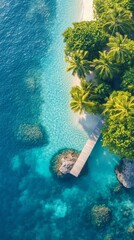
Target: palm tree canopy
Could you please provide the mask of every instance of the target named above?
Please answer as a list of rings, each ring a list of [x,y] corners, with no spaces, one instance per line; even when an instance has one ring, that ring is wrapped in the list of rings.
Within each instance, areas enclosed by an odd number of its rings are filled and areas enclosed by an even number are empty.
[[[105,108],[104,112],[102,113],[108,115],[111,120],[118,121],[124,121],[131,117],[134,119],[134,96],[133,96],[128,92],[118,91],[114,91],[110,96],[110,97],[106,104],[104,104]]]
[[[106,17],[105,15],[101,17],[103,18],[105,22],[104,25],[104,29],[110,33],[110,34],[116,36],[114,35],[118,32],[124,35],[125,34],[130,34],[130,33],[134,26],[134,23],[132,19],[131,18],[131,11],[127,10],[123,8],[122,8],[118,3],[114,4],[113,8],[110,8],[107,12]]]
[[[80,79],[85,78],[88,73],[89,73],[90,67],[90,63],[87,59],[88,55],[88,52],[86,51],[79,50],[74,52],[71,55],[71,57],[66,57],[65,59],[69,64],[69,65],[66,70],[68,71],[66,72],[71,71],[72,71],[72,75],[73,75],[77,74]]]
[[[117,68],[114,65],[110,58],[109,53],[108,53],[105,51],[101,52],[98,53],[100,53],[100,57],[99,59],[95,59],[93,62],[94,68],[95,66],[95,71],[99,77],[100,78],[105,80],[106,79],[112,79],[115,72],[117,72]]]
[[[82,112],[84,108],[84,104],[88,95],[88,93],[86,93],[80,86],[76,86],[72,88],[70,92],[72,98],[70,102],[70,106],[71,108],[74,112],[78,112],[82,113]]]
[[[110,42],[106,45],[111,48],[110,49],[109,56],[118,63],[123,63],[130,58],[131,58],[131,55],[134,50],[134,42],[132,40],[128,39],[127,35],[123,36],[121,34],[117,33],[116,32],[116,37],[112,36],[110,37],[109,41]]]

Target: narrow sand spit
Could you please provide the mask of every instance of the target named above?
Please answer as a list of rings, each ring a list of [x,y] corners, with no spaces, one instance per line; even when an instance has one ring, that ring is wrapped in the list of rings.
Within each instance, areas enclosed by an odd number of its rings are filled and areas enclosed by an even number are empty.
[[[89,135],[90,135],[97,123],[99,119],[99,117],[92,115],[94,114],[81,113],[83,114],[73,113],[72,114],[73,123],[74,123],[76,127],[84,129],[88,134]],[[81,6],[82,4],[82,9],[81,14],[80,21],[89,21],[93,20],[93,0],[82,0]],[[80,85],[80,81],[76,74],[76,76],[72,78],[72,86],[79,85]]]

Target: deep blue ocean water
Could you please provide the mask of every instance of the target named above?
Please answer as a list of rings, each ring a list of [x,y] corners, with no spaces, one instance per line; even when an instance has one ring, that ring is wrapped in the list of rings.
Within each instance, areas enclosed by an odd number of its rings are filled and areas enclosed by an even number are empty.
[[[112,190],[117,182],[114,172],[114,167],[118,160],[117,156],[110,154],[106,149],[102,148],[101,141],[99,141],[89,160],[89,170],[87,174],[77,179],[73,179],[68,181],[56,180],[51,174],[49,170],[50,161],[53,155],[62,149],[67,148],[73,148],[80,151],[84,145],[89,135],[84,130],[79,128],[72,120],[72,114],[69,107],[69,92],[71,85],[71,76],[65,72],[64,52],[63,51],[64,45],[61,33],[74,21],[78,21],[80,12],[80,0],[12,0],[1,0],[0,5],[0,76],[1,83],[0,92],[0,206],[0,240],[60,240],[64,239],[77,240],[104,239],[107,234],[112,234],[114,240],[119,239],[127,240],[127,228],[134,223],[134,211],[133,192],[124,190],[123,193],[117,194]],[[16,130],[20,124],[26,124],[28,123],[44,125],[46,135],[45,136],[47,144],[43,147],[33,148],[26,148],[16,143]],[[89,219],[90,208],[95,204],[107,204],[112,210],[112,223],[106,228],[98,232],[92,225]]]

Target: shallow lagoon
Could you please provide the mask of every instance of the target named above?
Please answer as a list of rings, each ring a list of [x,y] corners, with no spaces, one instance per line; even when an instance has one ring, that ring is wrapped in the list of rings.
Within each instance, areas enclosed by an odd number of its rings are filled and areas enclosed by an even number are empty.
[[[73,148],[80,151],[88,138],[88,134],[75,124],[72,117],[74,117],[69,108],[69,90],[71,86],[71,76],[65,72],[65,66],[63,49],[63,45],[61,34],[70,23],[79,19],[80,5],[80,1],[76,0],[72,2],[71,0],[65,1],[59,0],[48,1],[38,0],[28,2],[24,0],[19,3],[16,1],[3,1],[0,6],[2,14],[1,17],[1,26],[2,30],[1,41],[1,83],[1,140],[0,187],[1,191],[0,228],[0,235],[2,240],[29,240],[33,239],[42,240],[55,239],[57,240],[68,239],[88,240],[92,238],[96,240],[103,239],[108,234],[113,235],[113,239],[134,239],[128,236],[127,229],[134,221],[134,213],[133,190],[123,190],[119,192],[114,189],[117,182],[114,172],[114,167],[118,160],[116,156],[108,153],[107,149],[102,148],[101,141],[99,141],[88,162],[88,174],[76,179],[71,179],[68,181],[58,180],[52,177],[49,168],[49,163],[52,156],[60,150],[66,148]],[[44,147],[40,148],[27,149],[16,144],[14,134],[17,126],[22,123],[41,123],[45,128],[47,143]],[[98,230],[92,226],[89,217],[90,208],[95,204],[107,204],[112,210],[112,221],[110,225],[102,230]],[[35,84],[27,85],[27,79],[34,78]]]

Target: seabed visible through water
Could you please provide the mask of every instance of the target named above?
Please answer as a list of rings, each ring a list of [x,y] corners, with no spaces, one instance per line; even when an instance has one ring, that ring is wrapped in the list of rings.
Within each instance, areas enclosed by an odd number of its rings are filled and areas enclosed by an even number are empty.
[[[0,148],[1,152],[0,171],[0,191],[1,195],[0,222],[0,239],[5,240],[61,240],[66,239],[75,240],[87,240],[91,239],[98,240],[102,240],[109,236],[107,239],[121,240],[134,239],[134,234],[132,230],[134,227],[134,195],[133,190],[127,190],[119,186],[114,173],[114,168],[118,160],[117,156],[110,154],[106,149],[102,147],[100,140],[91,155],[88,162],[88,173],[77,179],[74,178],[67,181],[57,179],[52,176],[49,170],[49,164],[51,159],[54,154],[63,149],[72,148],[80,151],[88,138],[88,134],[82,129],[75,125],[72,119],[72,115],[69,105],[69,93],[71,85],[71,76],[65,72],[66,64],[64,61],[64,44],[61,34],[73,22],[79,20],[80,10],[81,5],[79,0],[37,0],[31,1],[3,0],[0,4],[1,17],[1,42],[0,46],[1,58],[0,72],[1,74],[1,116],[0,121],[1,131]],[[16,128],[21,124],[42,124],[45,129],[46,144],[44,147],[30,148],[23,147],[15,143],[15,136]],[[111,209],[112,217],[110,224],[99,230],[92,226],[90,215],[90,211],[93,205],[101,205],[105,204]]]

